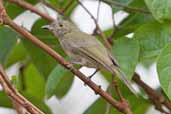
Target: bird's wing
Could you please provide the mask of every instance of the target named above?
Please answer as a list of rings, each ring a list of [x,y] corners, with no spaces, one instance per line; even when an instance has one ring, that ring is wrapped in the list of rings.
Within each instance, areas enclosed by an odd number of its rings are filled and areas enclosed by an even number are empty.
[[[102,65],[102,66],[106,68],[106,67],[110,67],[111,64],[112,66],[114,61],[115,61],[110,53],[99,40],[96,39],[96,37],[92,36],[82,32],[79,32],[75,33],[72,34],[78,34],[76,35],[71,35],[69,36],[74,36],[74,38],[69,37],[68,35],[68,38],[71,38],[72,41],[74,40],[75,41],[73,42],[69,42],[73,44],[70,45],[77,50],[79,50],[75,52],[79,52],[81,55],[82,56],[87,56],[85,57],[90,58]],[[75,40],[73,39],[77,39]],[[114,65],[116,65],[115,63]]]

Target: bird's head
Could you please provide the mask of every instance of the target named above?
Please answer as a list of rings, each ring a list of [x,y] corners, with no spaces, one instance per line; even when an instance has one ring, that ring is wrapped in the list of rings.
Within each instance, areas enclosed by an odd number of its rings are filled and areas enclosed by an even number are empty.
[[[68,21],[62,20],[55,20],[55,21],[50,24],[51,25],[46,25],[41,28],[46,29],[52,32],[53,32],[54,35],[58,37],[62,37],[66,34],[71,32],[77,29],[78,29],[74,24]]]

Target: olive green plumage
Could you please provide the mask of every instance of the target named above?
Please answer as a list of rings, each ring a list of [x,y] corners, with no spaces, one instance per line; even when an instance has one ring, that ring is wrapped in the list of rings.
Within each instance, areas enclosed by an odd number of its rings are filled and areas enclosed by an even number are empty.
[[[128,81],[126,77],[124,74],[119,68],[119,66],[116,60],[109,51],[105,48],[101,42],[96,39],[96,37],[92,36],[80,31],[74,24],[68,21],[60,20],[52,22],[50,25],[43,26],[52,32],[58,39],[64,50],[70,58],[72,63],[75,64],[79,64],[84,66],[91,67],[98,69],[105,69],[109,71],[113,74],[117,74],[117,75],[127,86],[133,93],[135,93],[134,89],[133,89],[129,80]]]

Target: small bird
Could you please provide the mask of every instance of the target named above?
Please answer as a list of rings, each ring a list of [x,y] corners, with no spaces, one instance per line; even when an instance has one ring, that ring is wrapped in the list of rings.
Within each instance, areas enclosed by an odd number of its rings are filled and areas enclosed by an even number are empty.
[[[49,25],[42,26],[44,27],[41,28],[47,29],[53,33],[58,39],[62,47],[68,56],[70,57],[71,63],[98,69],[105,69],[112,73],[114,75],[116,74],[127,86],[134,94],[136,94],[135,90],[132,87],[130,82],[122,71],[120,70],[119,65],[116,60],[103,44],[99,41],[93,36],[85,33],[81,31],[72,23],[68,21],[64,20],[56,20]]]

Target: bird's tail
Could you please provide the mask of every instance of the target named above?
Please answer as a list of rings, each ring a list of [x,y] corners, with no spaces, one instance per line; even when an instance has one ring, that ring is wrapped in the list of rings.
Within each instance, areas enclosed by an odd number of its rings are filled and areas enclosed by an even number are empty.
[[[119,67],[115,66],[114,65],[114,69],[113,67],[112,70],[113,74],[116,74],[119,78],[119,79],[123,81],[125,85],[129,88],[131,92],[137,96],[137,93],[132,86],[131,83],[127,78],[125,74],[121,71]]]

